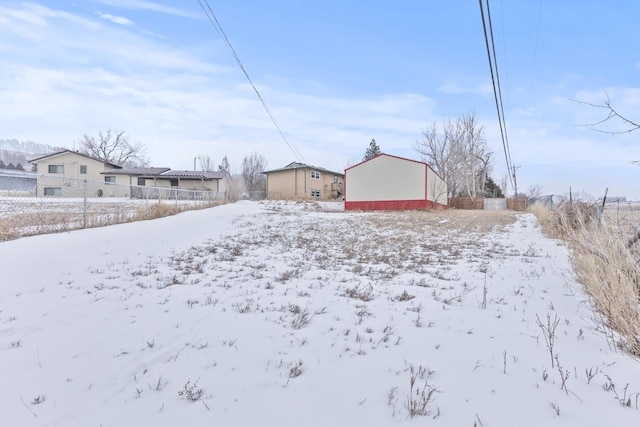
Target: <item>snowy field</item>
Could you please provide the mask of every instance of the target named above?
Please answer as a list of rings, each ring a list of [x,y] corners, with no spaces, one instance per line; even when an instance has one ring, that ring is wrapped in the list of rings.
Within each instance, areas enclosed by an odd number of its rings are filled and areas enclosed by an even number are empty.
[[[33,235],[115,224],[133,220],[142,213],[160,204],[182,210],[210,207],[216,201],[198,200],[164,200],[120,198],[90,198],[86,200],[82,198],[52,197],[0,197],[0,241]]]
[[[640,426],[640,363],[610,347],[587,298],[574,280],[565,246],[543,236],[534,216],[525,213],[461,211],[385,213],[344,213],[341,204],[245,201],[154,220],[0,242],[0,426],[373,426],[414,425],[467,426]]]

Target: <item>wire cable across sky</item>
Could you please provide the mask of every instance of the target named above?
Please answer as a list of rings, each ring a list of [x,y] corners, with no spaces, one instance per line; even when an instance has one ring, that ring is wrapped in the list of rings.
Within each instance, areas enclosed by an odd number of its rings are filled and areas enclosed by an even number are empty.
[[[240,68],[253,89],[268,115],[278,131],[280,135],[298,161],[306,163],[306,161],[301,153],[293,143],[289,142],[274,116],[257,88],[254,84],[242,63],[226,34],[222,28],[216,16],[207,0],[197,0],[209,20],[219,34],[224,40]]]
[[[517,193],[515,173],[515,169],[512,164],[509,145],[502,98],[495,48],[489,3],[489,0],[486,0],[486,21],[485,18],[485,13],[482,0],[479,0],[483,28],[493,88],[503,148],[509,177],[513,188]],[[487,31],[487,21],[489,25],[489,31]]]

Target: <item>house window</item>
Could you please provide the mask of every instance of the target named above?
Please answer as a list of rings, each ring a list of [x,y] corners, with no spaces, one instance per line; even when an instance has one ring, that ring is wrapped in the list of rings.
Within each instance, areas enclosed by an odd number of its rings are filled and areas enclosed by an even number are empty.
[[[338,183],[338,176],[334,176],[334,183]]]
[[[175,179],[170,179],[170,183],[171,187],[178,187],[178,185],[179,183],[177,178],[173,178]]]
[[[114,185],[116,182],[116,177],[114,176],[105,176],[105,183],[107,184]]]
[[[80,165],[80,174],[87,174],[87,165]]]
[[[48,165],[48,172],[51,174],[64,174],[64,165]]]
[[[143,177],[138,177],[137,180],[137,185],[140,186],[145,186],[146,184],[146,179]]]
[[[316,171],[311,171],[311,179],[315,179],[319,180],[320,178],[320,172]]]
[[[44,190],[44,195],[47,196],[60,196],[62,195],[62,191],[61,187],[45,187]]]
[[[320,198],[320,190],[311,190],[311,197],[318,198]]]

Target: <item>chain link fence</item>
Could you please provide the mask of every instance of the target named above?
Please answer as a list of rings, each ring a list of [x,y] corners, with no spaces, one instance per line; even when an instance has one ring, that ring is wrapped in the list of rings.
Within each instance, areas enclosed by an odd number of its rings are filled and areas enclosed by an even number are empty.
[[[640,202],[608,202],[603,205],[602,215],[605,221],[619,226],[626,232],[630,234],[637,232],[640,228]]]
[[[114,183],[45,175],[37,175],[32,173],[8,172],[3,171],[0,175],[0,241],[32,235],[66,231],[83,228],[87,228],[161,217],[192,209],[200,209],[215,206],[225,202],[229,194],[197,189],[190,190],[173,187],[151,187],[132,185],[119,185]]]

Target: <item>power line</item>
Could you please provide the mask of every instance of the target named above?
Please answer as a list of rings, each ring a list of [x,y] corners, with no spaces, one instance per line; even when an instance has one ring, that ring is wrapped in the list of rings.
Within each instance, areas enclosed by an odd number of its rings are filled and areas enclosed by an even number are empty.
[[[253,89],[268,115],[284,141],[297,159],[298,160],[307,163],[303,156],[294,144],[289,142],[274,116],[270,110],[262,96],[254,84],[243,65],[226,34],[220,24],[216,16],[208,2],[208,0],[197,0],[205,14],[218,33],[224,40],[236,61],[238,65]]]
[[[496,54],[495,47],[493,31],[492,23],[489,5],[489,0],[486,0],[487,8],[487,13],[490,31],[491,40],[493,56],[494,60],[494,65],[496,72],[496,80],[497,84],[499,101],[500,105],[500,111],[502,119],[504,130],[504,136],[506,144],[507,156],[509,160],[509,164],[513,165],[511,157],[507,129],[505,119],[502,96],[501,87]],[[515,168],[514,173],[515,175]]]
[[[504,112],[497,62],[491,19],[489,0],[486,0],[487,12],[485,21],[485,15],[482,0],[479,0],[483,28],[489,64],[498,119],[506,165],[509,172],[509,177],[512,185],[515,190],[515,170],[512,166],[505,119],[504,118]],[[489,24],[489,34],[487,31],[487,20]],[[513,170],[513,176],[511,173]],[[491,43],[489,41],[490,37]]]

